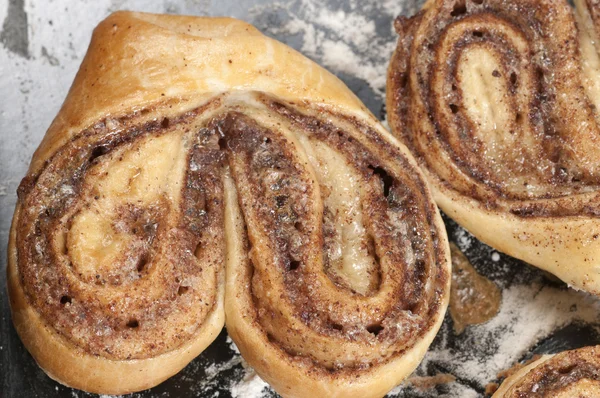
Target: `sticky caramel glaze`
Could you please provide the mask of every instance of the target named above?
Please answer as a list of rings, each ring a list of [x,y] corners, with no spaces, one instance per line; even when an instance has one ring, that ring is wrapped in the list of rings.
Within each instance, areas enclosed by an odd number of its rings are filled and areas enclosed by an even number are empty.
[[[600,361],[600,352],[598,346],[588,347],[544,357],[506,379],[494,395],[495,398],[546,397],[595,397],[600,391],[600,369],[597,365]]]
[[[243,233],[251,268],[246,294],[251,295],[258,334],[263,332],[274,349],[284,352],[293,361],[312,364],[324,375],[357,372],[395,359],[430,334],[439,324],[447,298],[449,278],[444,232],[438,229],[436,208],[413,166],[398,149],[389,145],[378,133],[355,118],[303,104],[301,108],[261,94],[227,95],[187,114],[109,130],[106,120],[79,135],[50,159],[39,175],[25,178],[18,197],[26,210],[19,222],[17,239],[25,243],[18,248],[19,273],[28,299],[52,328],[87,352],[113,359],[144,358],[163,353],[189,340],[215,304],[215,284],[225,262],[223,178],[233,179],[247,232]],[[169,153],[165,168],[151,168],[164,179],[138,197],[135,178],[147,179],[142,165],[132,171],[118,169],[119,162],[151,162],[143,155],[154,146]],[[317,162],[328,156],[354,180],[358,189],[337,200],[331,187],[346,181],[329,181]],[[98,229],[115,230],[112,241],[121,244],[120,256],[113,257],[98,248],[92,231],[76,225],[93,219],[97,207],[101,209]],[[360,260],[359,270],[333,268],[331,235],[340,234],[341,250]],[[361,225],[352,228],[362,236],[356,237],[338,229],[348,219]],[[351,274],[368,275],[370,283],[359,286]],[[126,187],[121,192],[111,184],[102,183],[114,177]],[[341,206],[353,202],[355,215],[343,214]],[[78,231],[88,234],[79,246],[73,243]],[[97,259],[99,263],[87,264],[81,258]],[[111,206],[99,206],[109,196]],[[136,199],[130,204],[124,198]]]
[[[457,335],[461,334],[467,326],[485,323],[496,316],[499,310],[502,299],[502,292],[495,283],[478,273],[468,259],[455,244],[451,243],[450,247],[453,266],[450,303],[450,314],[452,318],[454,326],[454,330]]]
[[[392,130],[442,183],[463,195],[474,198],[489,209],[503,209],[522,217],[545,216],[598,215],[600,202],[598,193],[600,162],[599,146],[600,130],[592,92],[585,88],[578,32],[574,11],[566,1],[437,0],[429,2],[420,13],[409,19],[399,17],[395,23],[400,39],[389,70],[388,108]],[[598,6],[588,2],[593,15],[598,16]]]

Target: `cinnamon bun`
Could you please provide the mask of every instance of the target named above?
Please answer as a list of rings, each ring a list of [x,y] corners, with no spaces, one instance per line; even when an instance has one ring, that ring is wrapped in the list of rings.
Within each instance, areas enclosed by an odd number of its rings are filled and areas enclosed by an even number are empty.
[[[600,396],[600,351],[598,346],[563,352],[555,355],[546,355],[526,366],[507,378],[493,396],[494,398],[543,397],[567,398],[572,397],[595,397]]]
[[[597,50],[600,15],[597,1],[579,0],[575,9],[565,0],[430,0],[420,13],[409,19],[399,17],[395,25],[400,37],[388,71],[387,110],[392,131],[415,155],[432,187],[437,202],[444,211],[481,240],[499,250],[553,273],[573,287],[600,295],[600,191],[600,107],[600,63]]]
[[[287,397],[340,396],[382,396],[414,370],[439,328],[448,303],[450,275],[449,249],[444,227],[426,183],[408,151],[392,137],[338,79],[298,53],[238,20],[117,12],[97,26],[87,54],[63,107],[34,155],[28,174],[22,182],[10,236],[8,278],[13,320],[20,337],[41,367],[53,378],[66,385],[92,392],[118,394],[149,388],[174,374],[212,342],[224,324],[247,362],[280,394]]]

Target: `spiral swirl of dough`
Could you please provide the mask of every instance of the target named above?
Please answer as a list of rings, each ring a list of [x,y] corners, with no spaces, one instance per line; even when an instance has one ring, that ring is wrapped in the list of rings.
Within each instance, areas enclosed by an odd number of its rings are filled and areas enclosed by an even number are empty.
[[[179,32],[181,17],[159,17],[145,14],[117,14],[102,24],[96,34],[133,34],[118,27],[133,25],[145,38],[137,48],[143,60],[113,57],[99,78],[86,80],[102,49],[94,41],[64,111],[78,118],[81,98],[94,98],[97,81],[109,85],[107,105],[114,108],[92,112],[84,127],[59,116],[33,160],[31,171],[19,188],[19,202],[13,223],[11,297],[18,332],[41,366],[56,379],[89,391],[119,393],[151,386],[186,365],[183,358],[172,368],[159,369],[162,359],[184,352],[189,361],[215,338],[224,319],[229,333],[250,365],[283,396],[382,396],[415,368],[441,324],[449,297],[449,251],[442,220],[419,170],[407,151],[361,108],[363,106],[334,78],[290,49],[260,35],[247,25],[230,20],[189,19],[200,30],[191,35]],[[37,319],[52,336],[52,342],[68,348],[73,367],[81,367],[82,357],[105,372],[82,382],[70,367],[58,366],[32,339],[27,319]],[[194,69],[194,51],[204,55],[203,48],[213,53],[212,58],[196,60],[199,66],[191,73],[189,68],[174,77],[154,64],[178,62],[180,53]],[[209,68],[241,64],[230,79],[246,73],[244,87],[215,83]],[[119,366],[155,363],[139,369],[153,381],[113,381]],[[302,76],[275,62],[265,70],[262,57],[285,55],[295,65],[306,63]],[[125,92],[118,94],[135,70],[147,102]],[[318,93],[302,97],[307,90],[289,88],[308,74],[320,84]],[[237,53],[247,39],[255,52],[257,46],[266,45],[255,65]],[[185,81],[186,93],[163,94]],[[124,55],[138,42],[122,38]],[[237,50],[223,56],[213,55],[229,45]],[[155,56],[155,47],[168,49],[167,58]],[[115,73],[111,80],[103,80],[104,73]],[[199,83],[210,87],[198,91]]]
[[[550,396],[558,398],[577,397],[594,397],[600,395],[600,374],[599,370],[600,354],[597,346],[568,351],[553,355],[547,355],[521,369],[506,379],[494,394],[493,398],[528,397],[546,397]]]
[[[597,50],[598,4],[580,1],[575,9],[563,0],[523,1],[495,0],[431,0],[420,13],[409,19],[399,17],[395,24],[400,38],[389,69],[388,109],[392,130],[410,149],[420,162],[433,185],[438,205],[482,240],[498,249],[555,273],[570,284],[594,292],[600,292],[600,275],[593,267],[600,259],[600,247],[597,240],[600,226],[595,220],[600,212],[600,172],[599,59]]]

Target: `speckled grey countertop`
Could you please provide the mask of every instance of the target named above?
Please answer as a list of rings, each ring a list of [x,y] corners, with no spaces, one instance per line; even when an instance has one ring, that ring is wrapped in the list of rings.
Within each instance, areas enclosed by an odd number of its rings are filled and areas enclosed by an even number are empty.
[[[6,250],[10,222],[16,199],[16,189],[28,166],[32,154],[61,105],[88,45],[93,27],[111,12],[122,9],[167,13],[199,15],[225,15],[244,19],[268,34],[299,50],[337,74],[363,101],[375,115],[384,118],[383,103],[387,62],[396,42],[391,22],[397,14],[413,14],[422,1],[416,0],[249,0],[245,1],[225,0],[0,0],[0,233],[0,397],[80,397],[89,395],[59,385],[48,378],[37,366],[20,342],[12,326],[5,286]],[[423,391],[408,387],[400,387],[391,395],[402,397],[482,397],[486,382],[494,381],[497,372],[533,354],[599,343],[600,307],[595,299],[568,289],[561,283],[520,262],[498,253],[474,239],[450,220],[446,220],[450,237],[472,261],[477,270],[497,283],[503,289],[503,303],[499,315],[487,324],[470,328],[458,337],[453,334],[451,319],[447,319],[418,372],[421,376],[450,372],[458,378],[456,382]],[[224,332],[210,348],[178,375],[159,386],[136,396],[228,396],[252,398],[275,395],[260,384],[242,385],[248,373]]]

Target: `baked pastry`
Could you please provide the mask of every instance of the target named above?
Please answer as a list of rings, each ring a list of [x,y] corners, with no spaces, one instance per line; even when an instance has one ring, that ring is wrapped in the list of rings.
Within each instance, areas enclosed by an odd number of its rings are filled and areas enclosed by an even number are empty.
[[[395,25],[400,37],[388,71],[387,110],[392,131],[411,151],[421,165],[441,209],[486,244],[554,274],[573,287],[600,295],[600,193],[600,135],[598,107],[600,103],[597,45],[600,10],[596,1],[578,1],[576,12],[565,0],[432,0],[427,2],[422,11],[410,19],[399,17]]]
[[[391,136],[337,78],[288,47],[263,35],[247,23],[227,18],[202,18],[117,12],[96,27],[87,55],[63,106],[34,155],[27,177],[21,183],[10,237],[8,281],[14,323],[22,340],[39,364],[54,380],[90,392],[118,394],[149,388],[176,373],[212,341],[224,324],[247,362],[282,395],[288,397],[341,396],[372,397],[384,395],[416,367],[439,328],[448,303],[450,259],[445,229],[424,179],[408,151]]]
[[[600,396],[600,374],[599,370],[600,356],[600,348],[596,346],[563,352],[555,355],[546,355],[519,370],[505,380],[494,394],[493,398],[509,398],[526,397],[530,398],[543,397],[563,398],[580,397],[595,397]]]

